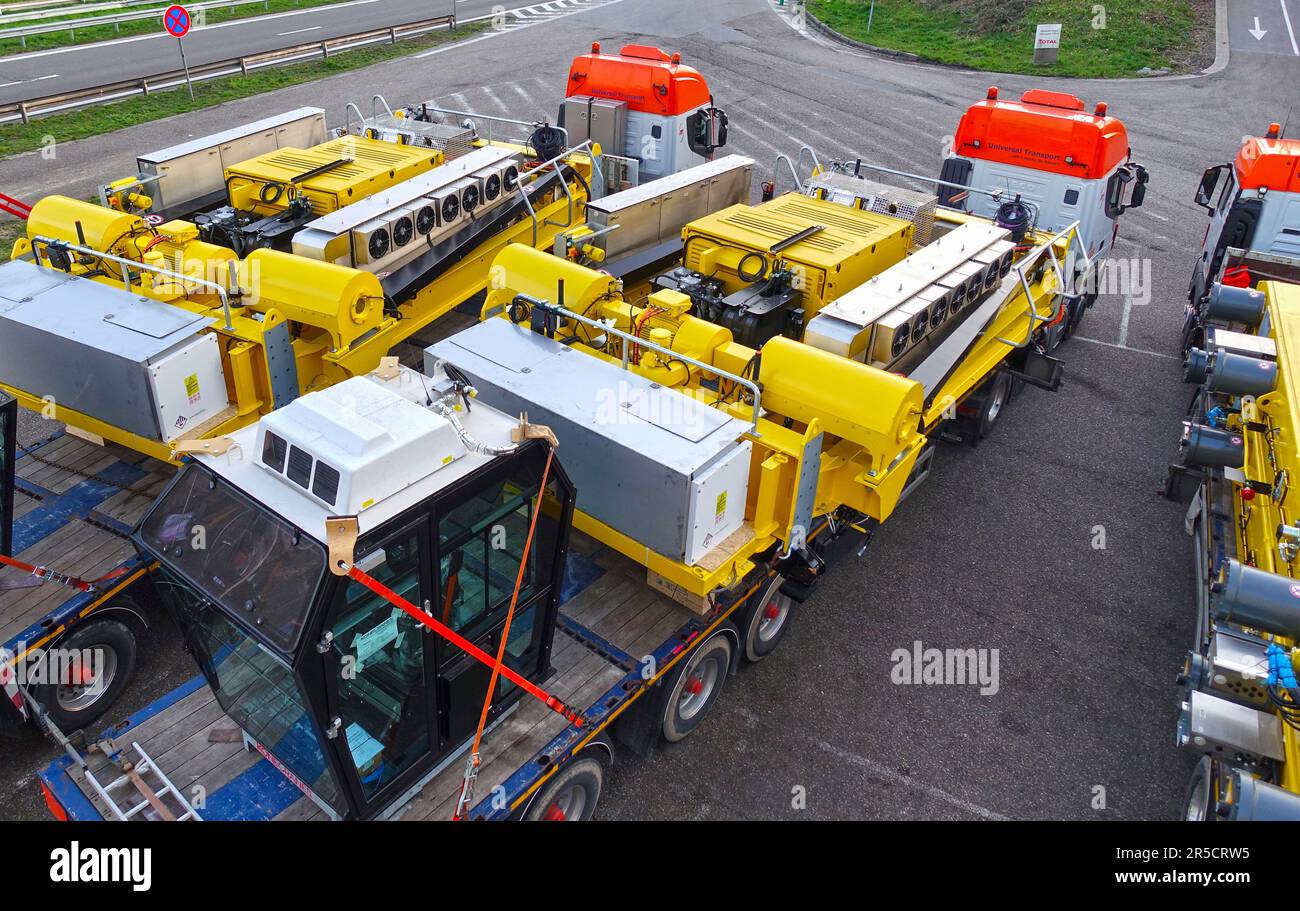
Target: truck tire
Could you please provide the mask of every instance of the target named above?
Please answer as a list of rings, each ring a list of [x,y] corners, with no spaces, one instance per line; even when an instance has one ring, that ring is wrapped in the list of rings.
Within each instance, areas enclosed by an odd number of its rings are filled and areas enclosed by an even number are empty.
[[[999,370],[989,378],[958,407],[955,427],[959,439],[969,445],[974,446],[991,434],[1011,398],[1012,390],[1011,376]]]
[[[103,664],[98,687],[72,682],[46,682],[34,688],[33,695],[43,706],[52,722],[62,731],[69,732],[84,728],[98,719],[109,709],[130,681],[135,669],[137,647],[136,636],[129,627],[116,620],[104,618],[86,621],[54,644],[59,649],[96,651]]]
[[[1191,822],[1208,822],[1216,819],[1217,795],[1215,785],[1218,776],[1214,761],[1210,756],[1203,756],[1193,772],[1189,782],[1184,801],[1183,820]]]
[[[662,718],[662,733],[667,742],[679,742],[695,729],[711,709],[721,692],[730,669],[733,643],[727,633],[719,631],[691,652],[668,681],[669,692]]]
[[[587,821],[592,818],[602,792],[606,771],[605,765],[593,755],[577,757],[560,770],[546,783],[531,803],[523,818],[527,821]]]
[[[784,577],[777,575],[755,596],[742,617],[739,626],[743,639],[743,656],[751,663],[757,663],[776,649],[793,619],[798,603],[780,590],[785,581]]]

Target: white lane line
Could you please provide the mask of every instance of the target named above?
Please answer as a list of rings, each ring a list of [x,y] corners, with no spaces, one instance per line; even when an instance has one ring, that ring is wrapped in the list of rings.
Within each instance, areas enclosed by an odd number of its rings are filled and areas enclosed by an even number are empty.
[[[1124,297],[1123,309],[1118,334],[1118,343],[1120,347],[1127,347],[1126,344],[1132,305],[1131,299],[1127,294]]]
[[[277,33],[277,36],[285,36],[307,32],[321,29],[323,27],[318,25],[279,33]]]
[[[836,746],[823,740],[799,735],[802,739],[824,752],[861,769],[876,777],[881,778],[951,805],[980,818],[993,821],[1006,821],[1009,817],[966,800],[937,787],[921,781],[868,758]],[[747,709],[734,705],[731,710],[751,724],[758,725],[764,724],[761,718]]]
[[[1297,42],[1285,0],[1280,0],[1283,15],[1294,54],[1300,57],[1300,47],[1297,46]]]
[[[216,24],[193,28],[189,34],[194,34],[228,27],[263,23],[267,21],[285,17],[319,13],[381,2],[381,0],[349,0],[349,2],[332,4],[327,6],[234,20]],[[112,45],[116,46],[128,43],[168,37],[165,33],[159,32],[86,44],[75,45],[47,50],[5,56],[0,59],[0,65],[12,61],[80,51]]]
[[[482,86],[481,88],[488,98],[500,111],[504,116],[511,116],[510,110],[501,100],[492,89],[486,86]]]
[[[764,140],[756,136],[735,121],[731,121],[730,126],[731,129],[746,137],[754,143],[770,151],[773,156],[781,154],[780,150],[775,147]]]
[[[1160,358],[1182,361],[1183,358],[1166,353],[1128,346],[1124,344],[1117,344],[1075,334],[1071,339],[1074,340],[1116,349],[1128,351],[1143,354]]]
[[[49,74],[51,75],[40,76],[22,80],[18,80],[4,83],[0,83],[0,88],[41,81],[49,79],[58,78],[60,74]]]

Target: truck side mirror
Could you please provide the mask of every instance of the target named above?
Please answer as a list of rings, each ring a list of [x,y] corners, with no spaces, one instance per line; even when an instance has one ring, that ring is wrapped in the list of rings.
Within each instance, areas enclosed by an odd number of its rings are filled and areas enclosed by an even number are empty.
[[[712,150],[726,145],[728,134],[728,117],[725,111],[719,108],[713,107],[709,111],[709,140],[708,144]]]
[[[1131,165],[1133,175],[1135,179],[1130,194],[1129,201],[1123,207],[1124,211],[1141,207],[1144,201],[1149,177],[1149,173],[1145,167],[1137,164]]]
[[[1229,165],[1219,165],[1205,170],[1202,177],[1194,198],[1195,203],[1208,211],[1213,212],[1214,208],[1211,199],[1222,173]]]

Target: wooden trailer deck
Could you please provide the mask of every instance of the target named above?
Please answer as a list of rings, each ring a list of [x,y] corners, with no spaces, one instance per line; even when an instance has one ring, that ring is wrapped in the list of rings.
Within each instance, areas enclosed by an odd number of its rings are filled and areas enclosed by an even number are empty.
[[[14,504],[14,556],[23,561],[90,581],[135,558],[135,550],[127,537],[131,527],[171,477],[174,467],[115,445],[99,446],[63,432],[17,453]],[[37,580],[13,567],[0,567],[0,643],[20,657],[27,649],[39,648],[115,594],[134,574],[115,581],[105,593],[89,594],[55,584],[31,584]]]
[[[639,678],[642,656],[673,654],[694,635],[701,621],[691,612],[647,586],[644,568],[575,531],[572,536],[568,579],[552,655],[553,674],[543,686],[590,717],[605,714],[640,689],[628,681]],[[235,722],[225,715],[201,677],[197,678],[105,733],[126,756],[137,742],[182,793],[192,799],[201,795],[203,819],[320,819],[327,815],[257,751],[245,748]],[[504,786],[508,800],[521,791],[520,771],[531,764],[546,766],[548,749],[567,732],[577,733],[562,717],[526,696],[485,738],[473,816],[489,816],[495,787]],[[72,818],[111,818],[111,813],[85,777],[87,769],[104,785],[121,774],[102,752],[90,752],[84,769],[63,756],[40,774],[41,781]],[[402,819],[450,819],[464,769],[464,753],[451,760],[395,815]]]

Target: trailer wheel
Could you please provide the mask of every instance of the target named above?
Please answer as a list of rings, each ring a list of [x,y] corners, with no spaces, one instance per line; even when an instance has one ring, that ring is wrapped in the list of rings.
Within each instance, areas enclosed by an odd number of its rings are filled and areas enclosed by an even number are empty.
[[[1193,772],[1189,782],[1184,802],[1183,820],[1191,822],[1207,822],[1215,819],[1214,809],[1217,803],[1215,783],[1218,777],[1215,761],[1209,756],[1203,756]]]
[[[86,668],[73,659],[64,669],[74,674],[88,675],[78,679],[46,682],[34,688],[34,696],[43,706],[52,722],[62,730],[73,731],[94,722],[108,710],[128,684],[134,672],[137,652],[136,636],[127,626],[115,620],[105,618],[88,621],[56,643],[57,648],[66,652],[87,652],[93,656],[92,661],[101,664],[98,668]]]
[[[721,692],[730,668],[732,653],[731,639],[725,632],[718,632],[695,649],[673,676],[663,716],[662,729],[664,737],[668,742],[676,742],[683,739],[695,729],[711,709]]]
[[[602,791],[606,770],[604,764],[594,756],[581,756],[576,758],[552,777],[533,800],[524,817],[526,821],[587,821],[592,818]]]
[[[760,661],[776,649],[793,619],[798,603],[791,596],[781,593],[781,588],[785,581],[784,577],[776,576],[747,609],[740,627],[744,635],[744,657],[751,663]]]

